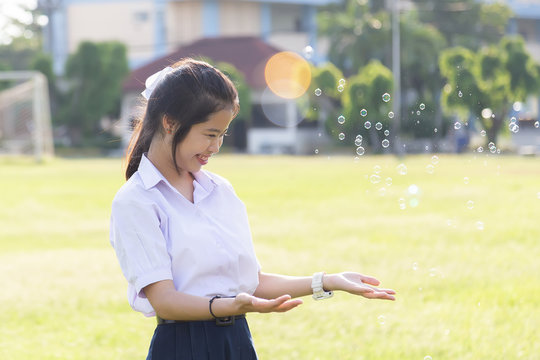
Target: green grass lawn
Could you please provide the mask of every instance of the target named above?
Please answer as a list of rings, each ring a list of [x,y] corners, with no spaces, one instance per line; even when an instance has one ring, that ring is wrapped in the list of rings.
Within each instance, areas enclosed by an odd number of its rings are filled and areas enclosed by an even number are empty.
[[[412,156],[401,159],[389,156],[362,157],[355,162],[351,157],[260,157],[223,154],[213,159],[207,168],[228,178],[248,207],[256,250],[264,271],[296,275],[353,270],[372,275],[399,293],[395,302],[369,300],[342,293],[320,303],[306,297],[304,305],[286,314],[249,314],[250,324],[260,359],[425,359],[540,359],[540,159],[499,156]],[[30,161],[0,159],[0,285],[0,359],[144,359],[156,322],[130,310],[126,297],[126,284],[108,240],[109,206],[115,192],[123,184],[121,159],[56,159],[37,166]],[[406,175],[398,174],[397,166],[405,163]]]

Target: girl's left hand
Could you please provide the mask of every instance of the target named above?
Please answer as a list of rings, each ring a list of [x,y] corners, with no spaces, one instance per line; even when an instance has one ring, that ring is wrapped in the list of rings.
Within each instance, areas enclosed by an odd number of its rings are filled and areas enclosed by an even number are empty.
[[[371,299],[378,299],[395,300],[395,291],[391,289],[383,289],[375,287],[381,283],[376,278],[364,275],[354,272],[341,272],[343,273],[331,274],[326,274],[323,278],[323,286],[325,290],[340,290],[348,292],[355,295],[359,295]]]

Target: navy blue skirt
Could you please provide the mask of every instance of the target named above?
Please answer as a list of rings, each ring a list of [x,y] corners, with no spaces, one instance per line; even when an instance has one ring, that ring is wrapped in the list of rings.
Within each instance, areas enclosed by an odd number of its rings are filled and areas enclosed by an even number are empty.
[[[149,349],[147,360],[258,360],[246,318],[235,319],[234,324],[226,326],[218,326],[215,321],[191,321],[161,324],[156,327]]]

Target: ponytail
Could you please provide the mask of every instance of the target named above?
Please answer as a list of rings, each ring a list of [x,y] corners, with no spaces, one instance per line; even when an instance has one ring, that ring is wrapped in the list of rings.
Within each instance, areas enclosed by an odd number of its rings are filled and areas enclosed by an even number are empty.
[[[125,177],[127,181],[137,170],[141,159],[144,153],[148,152],[153,136],[154,135],[149,126],[144,126],[145,123],[143,119],[140,119],[137,123],[135,127],[127,149]]]

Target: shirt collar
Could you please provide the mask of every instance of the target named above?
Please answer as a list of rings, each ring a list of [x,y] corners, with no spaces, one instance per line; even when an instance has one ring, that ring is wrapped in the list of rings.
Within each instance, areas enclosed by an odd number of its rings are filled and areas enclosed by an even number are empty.
[[[142,156],[138,169],[139,176],[140,176],[144,186],[147,190],[153,187],[161,181],[168,183],[164,177],[155,166],[147,157],[145,152]],[[203,170],[193,173],[193,175],[197,183],[201,185],[208,194],[218,185],[211,177],[208,173]]]
[[[165,179],[159,171],[151,162],[147,157],[146,153],[142,155],[140,163],[138,168],[138,172],[141,179],[146,190],[147,190],[153,187],[162,180],[165,181]]]

